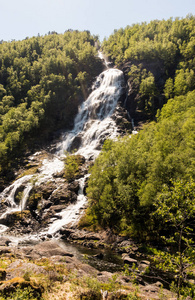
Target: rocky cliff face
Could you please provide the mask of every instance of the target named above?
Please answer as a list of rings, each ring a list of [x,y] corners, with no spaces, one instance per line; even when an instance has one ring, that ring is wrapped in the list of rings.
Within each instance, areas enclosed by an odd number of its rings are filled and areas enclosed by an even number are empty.
[[[142,61],[131,61],[127,62],[123,65],[120,66],[120,68],[123,72],[125,77],[126,85],[127,97],[125,103],[125,107],[134,121],[135,125],[135,129],[140,127],[142,123],[146,122],[152,118],[153,119],[156,113],[157,109],[162,108],[163,104],[165,103],[165,99],[163,95],[163,89],[165,82],[165,72],[163,62],[158,60],[152,62]],[[140,103],[144,101],[142,100],[139,92],[141,77],[141,73],[144,69],[145,74],[152,74],[155,79],[156,92],[154,98],[154,106],[153,108],[154,112],[152,116],[146,112],[144,105]],[[135,83],[135,74],[132,74],[132,66],[136,66],[139,70],[140,74],[137,74],[137,83]]]

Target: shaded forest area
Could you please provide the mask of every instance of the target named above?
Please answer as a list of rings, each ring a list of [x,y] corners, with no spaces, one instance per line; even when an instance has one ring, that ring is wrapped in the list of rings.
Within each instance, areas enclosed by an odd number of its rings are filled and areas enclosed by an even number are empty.
[[[154,120],[157,110],[163,106],[169,99],[175,96],[185,95],[189,91],[195,90],[195,76],[194,72],[195,64],[195,23],[194,16],[190,15],[183,19],[179,18],[159,21],[157,20],[152,21],[148,24],[144,23],[128,26],[124,29],[115,30],[114,34],[104,41],[102,46],[103,50],[114,63],[124,70],[129,88],[129,104],[126,103],[132,117],[140,121],[141,117],[145,120],[149,119]]]
[[[71,126],[79,104],[87,97],[88,90],[95,77],[101,72],[103,67],[101,61],[97,56],[97,50],[95,46],[97,42],[97,38],[90,35],[88,31],[81,32],[75,31],[69,31],[59,35],[55,33],[40,37],[35,37],[21,41],[3,42],[0,45],[0,173],[8,178],[8,173],[17,161],[23,155],[24,151],[32,150],[33,144],[44,142],[51,138],[54,131]]]

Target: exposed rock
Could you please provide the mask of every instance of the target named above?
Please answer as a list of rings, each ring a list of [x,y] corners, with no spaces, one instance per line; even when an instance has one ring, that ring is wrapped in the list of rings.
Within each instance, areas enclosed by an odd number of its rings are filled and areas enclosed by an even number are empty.
[[[6,237],[1,237],[0,240],[0,246],[7,246],[12,242]]]
[[[56,242],[52,241],[45,241],[32,247],[29,246],[29,247],[22,248],[21,250],[27,257],[35,259],[45,256],[46,257],[48,257],[56,255],[64,256],[68,256],[72,257],[74,255],[72,254],[67,252],[60,247]]]
[[[39,193],[40,192],[41,193],[43,198],[47,200],[53,192],[57,187],[57,185],[53,182],[49,182],[51,183],[45,184],[40,185],[37,189]]]
[[[150,262],[145,260],[143,262],[142,260],[139,264],[138,269],[141,273],[145,273],[145,271],[149,268],[150,264]]]
[[[45,210],[51,207],[52,203],[50,200],[45,200],[43,199],[39,205],[39,209],[41,210]]]
[[[8,247],[4,246],[0,246],[0,255],[7,253],[11,253],[11,249]]]
[[[157,283],[147,285],[141,289],[144,291],[155,293],[158,293],[159,289],[163,286],[162,283],[158,282],[155,282]]]
[[[105,271],[101,272],[100,271],[97,275],[98,280],[104,283],[108,282],[110,278],[111,279],[113,275],[113,273]]]
[[[125,254],[122,255],[122,258],[125,264],[129,264],[131,267],[133,264],[137,265],[138,263],[138,261],[137,260],[132,258],[125,253]]]
[[[99,233],[84,231],[86,230],[70,229],[69,229],[65,227],[63,229],[63,226],[60,230],[60,234],[62,235],[62,238],[69,238],[71,240],[101,240],[101,235]]]
[[[77,196],[76,193],[69,191],[71,190],[64,189],[64,187],[62,187],[58,189],[54,192],[53,193],[50,198],[50,202],[51,201],[56,205],[61,204],[65,204],[70,202],[71,203],[76,201],[77,200]]]
[[[68,189],[73,192],[78,193],[79,188],[79,184],[78,181],[74,181],[68,184]]]
[[[63,178],[64,174],[64,170],[62,170],[62,171],[54,173],[53,176],[55,178]]]
[[[73,139],[73,140],[69,148],[69,151],[74,151],[76,148],[76,150],[79,149],[80,146],[82,141],[82,137],[78,135]]]
[[[8,280],[12,279],[16,277],[23,277],[25,273],[34,274],[47,274],[46,270],[42,267],[32,263],[26,263],[20,260],[17,260],[12,263],[11,263],[7,269],[6,276],[6,280]]]
[[[132,126],[130,116],[129,117],[128,113],[125,108],[118,104],[118,105],[115,110],[112,116],[112,119],[115,121],[118,128],[118,132],[122,135],[126,134],[128,132],[130,133],[132,130]]]
[[[56,213],[61,212],[64,208],[65,210],[66,205],[55,205],[51,207],[51,209],[53,212],[51,213]]]

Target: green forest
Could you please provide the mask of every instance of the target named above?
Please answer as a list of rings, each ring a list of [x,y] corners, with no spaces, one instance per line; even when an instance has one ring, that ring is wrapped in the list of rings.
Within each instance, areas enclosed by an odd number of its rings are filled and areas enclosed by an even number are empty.
[[[127,109],[129,103],[134,106],[133,114],[138,122],[140,115],[145,122],[138,134],[122,137],[115,141],[107,140],[104,144],[102,151],[90,170],[90,175],[87,191],[89,206],[86,214],[80,222],[81,226],[89,228],[93,230],[108,229],[114,233],[133,238],[145,246],[144,251],[150,253],[155,265],[161,272],[174,273],[177,295],[179,300],[182,293],[183,299],[189,295],[194,299],[195,294],[194,287],[187,284],[185,280],[190,273],[190,266],[194,265],[195,259],[194,240],[195,228],[195,17],[190,15],[183,19],[155,20],[149,23],[134,24],[123,29],[116,30],[108,39],[103,41],[102,48],[112,62],[124,71],[128,87]],[[130,115],[132,109],[129,105]]]
[[[121,67],[128,63],[130,67],[127,79],[131,90],[136,94],[137,108],[143,110],[151,121],[143,127],[139,134],[120,138],[117,142],[107,141],[104,145],[103,150],[91,170],[92,174],[89,181],[88,196],[90,200],[89,215],[92,220],[104,228],[111,227],[114,231],[132,234],[142,239],[151,238],[158,238],[161,228],[165,229],[165,220],[161,220],[155,213],[158,209],[158,202],[169,193],[180,184],[185,192],[185,186],[191,185],[191,194],[185,197],[194,198],[195,160],[195,24],[195,18],[191,15],[183,19],[172,19],[132,25],[114,32],[102,45],[104,51],[114,63]],[[158,74],[153,74],[149,69],[154,62],[158,62],[163,70],[159,81]]]
[[[108,230],[114,234],[130,237],[145,246],[145,251],[158,258],[156,267],[163,271],[175,274],[178,298],[182,292],[182,286],[186,288],[185,275],[191,271],[189,267],[195,265],[195,156],[195,16],[189,15],[184,18],[178,18],[131,25],[117,30],[100,44],[98,37],[91,35],[89,31],[68,30],[63,34],[51,32],[44,36],[31,37],[21,41],[0,42],[0,191],[14,179],[14,171],[19,168],[26,156],[38,149],[42,149],[63,129],[71,129],[79,106],[89,95],[91,85],[104,68],[103,61],[97,56],[99,47],[114,65],[124,72],[127,90],[126,109],[138,125],[138,134],[128,134],[115,140],[106,140],[98,157],[90,167],[87,191],[88,207],[79,224],[80,228],[96,231],[101,230]],[[76,177],[82,158],[71,155],[66,156],[63,181],[72,182]],[[195,297],[195,288],[189,285],[188,295]]]
[[[52,132],[72,125],[78,106],[87,96],[89,92],[89,88],[94,79],[102,70],[102,62],[97,56],[97,50],[94,44],[98,43],[97,37],[93,36],[87,31],[82,32],[69,30],[63,34],[59,34],[52,32],[47,35],[30,38],[21,41],[1,42],[0,47],[0,173],[2,179],[6,179],[12,168],[17,166],[18,160],[22,157],[25,152],[33,150],[34,145],[42,143],[52,138]]]
[[[108,39],[103,42],[103,50],[108,56],[119,68],[124,66],[129,61],[129,69],[126,75],[130,83],[131,88],[135,94],[138,109],[145,113],[149,118],[154,119],[158,108],[160,108],[171,98],[175,96],[186,95],[188,91],[193,91],[195,87],[195,61],[194,51],[195,43],[195,21],[194,16],[190,15],[183,19],[179,18],[159,21],[157,20],[152,21],[148,24],[144,23],[128,26],[124,29],[116,30]]]

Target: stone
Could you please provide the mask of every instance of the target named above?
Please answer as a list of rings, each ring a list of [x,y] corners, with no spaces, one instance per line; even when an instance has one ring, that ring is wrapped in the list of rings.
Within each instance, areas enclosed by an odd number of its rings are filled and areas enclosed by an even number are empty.
[[[8,238],[4,237],[0,237],[0,246],[9,246],[9,245],[11,242]]]
[[[150,262],[146,260],[142,260],[139,264],[138,268],[140,272],[145,273],[145,271],[149,268],[150,264]]]
[[[122,255],[122,258],[125,264],[129,264],[131,267],[133,264],[137,265],[138,263],[138,261],[137,260],[132,258],[125,253],[125,255]]]
[[[51,241],[44,241],[32,247],[28,246],[30,247],[22,248],[21,251],[25,254],[23,255],[30,257],[28,258],[36,259],[45,256],[45,257],[49,257],[58,255],[63,256],[68,256],[73,257],[73,254],[67,252],[56,243],[57,242]]]
[[[11,253],[11,249],[5,246],[0,246],[0,255],[8,253]]]
[[[69,182],[68,189],[73,192],[78,193],[79,188],[79,184],[78,181],[74,181],[70,183]]]
[[[47,271],[42,267],[32,263],[28,263],[24,262],[21,260],[17,260],[12,263],[11,263],[7,269],[6,278],[6,280],[10,280],[16,277],[23,277],[27,272],[30,274],[47,274]]]

